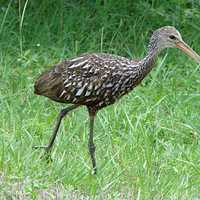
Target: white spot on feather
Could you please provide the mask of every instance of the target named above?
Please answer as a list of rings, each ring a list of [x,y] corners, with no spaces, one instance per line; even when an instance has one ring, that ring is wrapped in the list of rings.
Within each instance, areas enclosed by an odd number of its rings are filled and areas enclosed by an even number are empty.
[[[100,93],[100,89],[96,91],[96,95],[99,95]]]
[[[64,82],[64,84],[68,83],[69,80],[67,78]]]
[[[91,67],[89,71],[89,73],[93,73],[93,68]]]
[[[91,82],[89,86],[88,85],[88,90],[92,90],[93,86],[93,84]]]
[[[97,90],[100,86],[98,84],[96,85],[95,86],[94,90]]]
[[[65,85],[65,81],[64,84],[65,88],[69,87],[72,83],[70,82],[66,84]]]
[[[76,68],[82,66],[88,62],[88,60],[85,60],[79,63],[76,63],[68,67],[69,69]]]
[[[66,100],[70,100],[70,95],[68,95],[66,96],[65,97]]]
[[[72,69],[77,67],[77,65],[75,64],[72,65],[67,68]]]
[[[82,81],[78,82],[77,86],[79,89],[82,85],[82,82],[80,82]]]
[[[84,57],[76,57],[76,58],[69,60],[72,62],[74,62],[82,59]]]
[[[108,83],[106,86],[106,88],[110,88],[114,86],[113,85],[112,83]]]
[[[84,95],[86,96],[90,96],[91,92],[92,91],[87,90],[86,94]]]
[[[86,69],[90,67],[90,65],[88,64],[85,65],[81,68]]]
[[[99,106],[101,106],[105,103],[102,101],[100,103],[99,101]]]
[[[73,98],[72,102],[75,103],[77,99],[75,98]]]
[[[85,86],[83,86],[83,87],[79,89],[75,95],[76,96],[81,96],[81,95],[83,92],[85,88]]]
[[[66,91],[64,90],[63,90],[59,97],[60,98],[62,98],[65,93],[66,95]]]

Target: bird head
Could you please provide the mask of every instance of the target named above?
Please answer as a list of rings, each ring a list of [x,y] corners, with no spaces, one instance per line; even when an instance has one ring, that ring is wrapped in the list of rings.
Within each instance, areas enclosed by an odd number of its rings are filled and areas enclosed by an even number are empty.
[[[158,52],[159,51],[166,48],[178,48],[181,50],[196,61],[196,62],[200,64],[200,56],[188,45],[184,42],[178,30],[176,30],[176,28],[172,26],[167,26],[160,28],[155,31],[154,32],[152,36],[150,41],[149,48],[152,49],[157,48]]]

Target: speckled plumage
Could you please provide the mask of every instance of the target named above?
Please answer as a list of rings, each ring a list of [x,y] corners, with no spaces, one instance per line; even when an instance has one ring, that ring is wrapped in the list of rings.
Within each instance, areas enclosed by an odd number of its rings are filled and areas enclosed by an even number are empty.
[[[46,152],[50,151],[54,142],[56,135],[62,119],[67,113],[76,108],[83,105],[87,106],[90,118],[89,149],[94,171],[96,174],[95,146],[93,142],[93,133],[94,119],[97,111],[104,107],[114,103],[118,99],[129,92],[140,83],[151,70],[159,52],[165,48],[176,47],[180,49],[200,63],[200,57],[183,41],[179,32],[173,27],[167,26],[156,30],[153,34],[150,40],[146,57],[140,60],[132,60],[124,57],[108,54],[98,53],[84,54],[74,58],[62,62],[54,66],[48,71],[42,74],[35,83],[35,92],[36,94],[45,96],[55,101],[65,103],[69,103],[74,105],[62,110],[61,111],[58,117],[56,126],[48,146],[45,146]]]
[[[108,54],[99,53],[99,54],[91,53],[93,54],[84,54],[78,57],[67,60],[60,63],[56,65],[50,70],[41,75],[36,82],[35,87],[35,93],[46,96],[53,100],[60,102],[66,103],[70,103],[82,105],[91,106],[98,110],[101,108],[114,103],[118,99],[125,94],[126,94],[142,81],[141,80],[144,78],[143,70],[138,61],[131,60],[124,57]]]

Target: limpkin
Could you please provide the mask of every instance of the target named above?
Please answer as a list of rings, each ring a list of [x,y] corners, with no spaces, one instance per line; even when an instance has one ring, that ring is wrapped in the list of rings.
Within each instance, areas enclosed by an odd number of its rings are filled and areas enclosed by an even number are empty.
[[[90,121],[88,146],[94,172],[96,174],[95,146],[93,140],[93,133],[94,121],[97,111],[105,107],[114,103],[118,99],[129,92],[140,83],[151,70],[159,53],[166,48],[178,48],[194,59],[200,64],[200,56],[182,40],[180,33],[172,26],[166,26],[160,28],[153,32],[148,47],[147,55],[142,59],[138,61],[115,55],[100,53],[83,54],[79,56],[62,62],[53,66],[49,71],[45,72],[39,77],[34,86],[36,94],[45,96],[57,102],[74,104],[66,108],[62,109],[58,116],[56,125],[49,143],[47,146],[39,146],[35,148],[45,148],[45,152],[49,153],[54,143],[61,121],[66,114],[80,106],[86,106],[88,110]]]

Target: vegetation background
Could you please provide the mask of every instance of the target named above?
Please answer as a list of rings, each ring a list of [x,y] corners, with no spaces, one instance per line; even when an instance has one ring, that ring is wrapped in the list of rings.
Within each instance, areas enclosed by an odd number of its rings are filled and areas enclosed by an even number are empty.
[[[196,0],[143,0],[139,1],[127,0],[110,0],[106,1],[98,0],[42,0],[0,0],[0,146],[0,199],[143,199],[200,199],[200,100],[200,66],[186,56],[178,50],[171,49],[163,52],[160,56],[154,69],[144,82],[131,93],[114,105],[102,110],[98,115],[95,126],[95,141],[97,148],[96,154],[99,171],[97,176],[91,175],[91,165],[87,148],[88,126],[87,112],[83,109],[78,110],[66,117],[63,123],[52,154],[53,162],[47,163],[40,159],[42,151],[32,149],[32,145],[46,144],[51,134],[56,115],[63,106],[33,94],[33,84],[40,73],[61,60],[87,52],[107,52],[117,54],[131,58],[142,58],[145,54],[148,39],[154,29],[167,25],[173,25],[182,33],[184,40],[200,53],[200,2]]]

